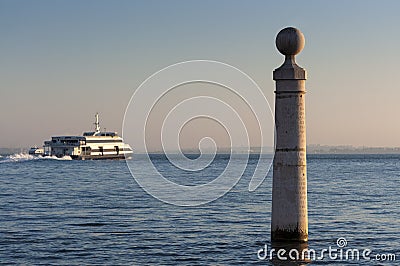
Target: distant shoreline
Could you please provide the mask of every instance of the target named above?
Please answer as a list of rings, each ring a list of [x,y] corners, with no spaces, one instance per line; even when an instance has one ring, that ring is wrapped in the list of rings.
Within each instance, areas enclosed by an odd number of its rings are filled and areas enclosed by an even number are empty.
[[[400,147],[369,147],[339,146],[317,145],[308,145],[307,148],[307,154],[371,154],[400,154]],[[6,155],[22,153],[28,153],[29,148],[25,147],[23,148],[0,148],[0,155]],[[246,150],[242,148],[233,149],[235,154],[246,154]],[[183,152],[186,154],[199,154],[199,152],[195,150],[184,150]],[[259,154],[260,148],[254,147],[250,152],[250,154]],[[229,149],[222,149],[217,154],[229,154]],[[163,151],[152,151],[148,154],[163,154]],[[265,149],[267,152],[263,154],[271,154],[271,147],[266,147]],[[142,151],[136,151],[136,154],[146,154]],[[179,154],[175,151],[171,152],[169,151],[170,154]],[[213,153],[205,151],[207,153]]]
[[[339,146],[319,145],[311,145],[307,146],[307,153],[310,154],[400,154],[400,147],[369,147],[365,146],[357,147],[348,145],[344,146],[344,145]]]

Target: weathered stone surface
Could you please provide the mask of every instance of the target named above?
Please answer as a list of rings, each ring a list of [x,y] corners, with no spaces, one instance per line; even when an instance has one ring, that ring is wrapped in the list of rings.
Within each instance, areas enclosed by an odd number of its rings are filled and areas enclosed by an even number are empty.
[[[273,76],[276,83],[275,123],[276,125],[276,149],[273,166],[272,218],[271,233],[271,238],[273,242],[308,242],[307,176],[306,161],[306,135],[305,112],[305,89],[306,71],[297,65],[294,56],[300,52],[304,46],[304,36],[298,29],[292,28],[286,28],[279,32],[277,36],[276,43],[278,50],[286,56],[285,61],[282,66],[275,70]]]
[[[288,27],[283,29],[278,33],[278,34],[276,38],[276,46],[277,48],[283,55],[288,56],[292,55],[293,56],[301,52],[301,51],[304,47],[305,43],[305,39],[303,33],[299,30],[296,28],[292,27]]]

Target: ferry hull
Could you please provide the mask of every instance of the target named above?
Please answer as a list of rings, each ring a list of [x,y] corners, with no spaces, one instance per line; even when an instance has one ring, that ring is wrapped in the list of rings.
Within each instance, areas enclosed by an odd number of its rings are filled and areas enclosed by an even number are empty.
[[[83,155],[85,156],[77,155],[71,155],[71,158],[74,160],[125,160],[126,158],[127,157],[129,158],[133,155],[127,155],[125,158],[125,155],[124,154],[121,154],[117,155]]]

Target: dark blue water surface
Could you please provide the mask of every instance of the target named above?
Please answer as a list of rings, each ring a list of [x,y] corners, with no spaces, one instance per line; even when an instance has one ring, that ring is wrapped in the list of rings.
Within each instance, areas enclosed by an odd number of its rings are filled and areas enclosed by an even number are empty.
[[[271,171],[257,191],[249,192],[248,186],[257,158],[251,158],[245,173],[237,185],[224,196],[213,202],[197,207],[178,207],[161,202],[144,192],[131,176],[125,161],[74,161],[43,159],[34,159],[28,156],[19,155],[0,157],[0,264],[86,265],[91,264],[120,265],[241,265],[257,263],[261,265],[273,265],[269,260],[259,261],[257,251],[269,243],[272,176]],[[311,263],[318,265],[400,265],[400,155],[314,155],[308,157],[309,247],[319,251],[330,246],[337,247],[336,241],[340,236],[347,239],[347,248],[372,249],[371,255],[382,254],[395,254],[398,261],[354,260],[348,261],[326,258]],[[201,176],[184,173],[171,166],[163,156],[152,158],[158,169],[162,169],[177,182],[188,183],[194,179],[202,183]],[[217,156],[216,160],[203,176],[208,179],[225,167],[229,156]]]

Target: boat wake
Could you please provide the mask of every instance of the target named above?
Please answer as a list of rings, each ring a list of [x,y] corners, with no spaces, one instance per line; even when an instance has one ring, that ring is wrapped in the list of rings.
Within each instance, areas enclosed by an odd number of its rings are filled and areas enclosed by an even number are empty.
[[[61,158],[59,158],[55,156],[45,156],[47,157],[40,156],[36,156],[25,153],[16,153],[16,154],[5,156],[6,157],[1,156],[0,159],[0,163],[14,162],[18,162],[36,160],[60,160],[62,161],[71,160],[73,159],[69,156],[65,156]]]
[[[73,159],[69,156],[65,156],[60,158],[55,156],[48,156],[44,157],[40,156],[39,158],[41,159],[50,160],[68,161],[72,160]]]

